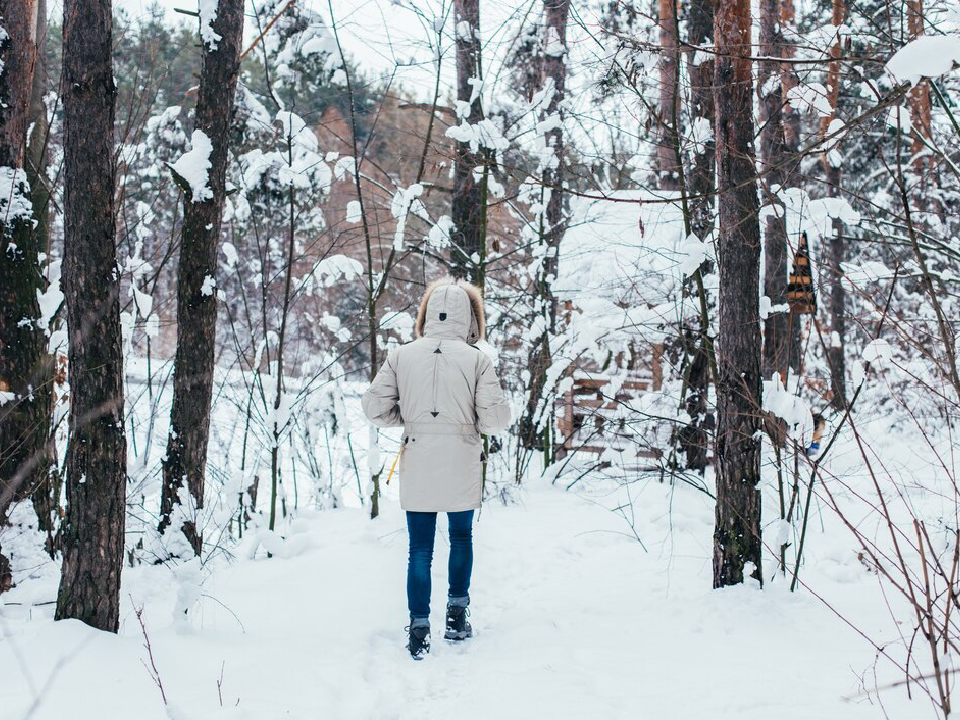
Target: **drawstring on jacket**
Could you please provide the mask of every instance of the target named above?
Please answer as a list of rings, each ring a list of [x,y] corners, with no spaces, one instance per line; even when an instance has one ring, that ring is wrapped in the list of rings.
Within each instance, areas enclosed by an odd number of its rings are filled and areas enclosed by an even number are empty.
[[[391,479],[404,448],[402,445],[400,449],[397,453],[389,471],[386,481],[386,484],[389,485]]]

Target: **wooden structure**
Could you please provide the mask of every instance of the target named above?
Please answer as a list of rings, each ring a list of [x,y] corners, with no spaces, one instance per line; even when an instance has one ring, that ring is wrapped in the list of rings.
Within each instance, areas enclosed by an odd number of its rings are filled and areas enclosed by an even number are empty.
[[[793,270],[789,277],[787,292],[787,300],[792,313],[799,315],[816,313],[816,296],[813,286],[813,281],[809,253],[807,236],[804,231],[801,236],[795,257]]]
[[[557,456],[562,457],[573,451],[588,452],[599,454],[610,448],[618,449],[638,442],[637,432],[626,422],[630,414],[622,412],[622,406],[645,392],[661,390],[663,377],[661,357],[663,346],[655,343],[648,355],[640,358],[640,367],[619,368],[621,363],[615,363],[614,373],[590,372],[580,369],[571,370],[572,386],[563,394],[561,411],[558,418]],[[659,453],[653,450],[642,450],[636,454],[645,457],[656,457]]]

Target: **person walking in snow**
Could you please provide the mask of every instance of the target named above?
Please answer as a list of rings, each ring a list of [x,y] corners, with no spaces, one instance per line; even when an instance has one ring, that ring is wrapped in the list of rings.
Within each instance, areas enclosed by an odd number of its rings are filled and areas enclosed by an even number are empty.
[[[458,642],[472,636],[472,628],[467,620],[472,563],[472,520],[482,501],[482,467],[485,460],[480,433],[497,434],[509,425],[512,414],[491,360],[477,345],[485,336],[485,317],[482,293],[466,281],[442,278],[429,285],[422,299],[415,324],[416,340],[391,350],[361,402],[367,419],[382,427],[403,427],[400,461],[400,505],[406,512],[409,540],[407,595],[410,617],[408,649],[414,659],[421,659],[430,648],[429,606],[431,591],[431,569],[437,513],[446,511],[449,524],[449,589],[444,638]]]

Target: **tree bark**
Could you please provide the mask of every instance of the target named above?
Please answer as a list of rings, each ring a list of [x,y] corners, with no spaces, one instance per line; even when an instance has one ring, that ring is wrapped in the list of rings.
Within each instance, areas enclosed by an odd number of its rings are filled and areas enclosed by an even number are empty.
[[[779,56],[785,59],[780,68],[781,94],[783,101],[781,109],[785,148],[789,158],[795,160],[787,166],[787,175],[784,179],[784,186],[789,187],[799,186],[802,181],[798,159],[799,155],[801,125],[799,112],[786,101],[790,90],[798,84],[795,67],[789,60],[795,57],[795,9],[793,0],[778,0],[780,13],[780,30],[779,35],[780,49]],[[793,367],[798,374],[801,369],[801,316],[791,310],[787,318],[788,367]],[[797,249],[800,241],[799,237],[795,240]]]
[[[932,157],[926,161],[918,154],[926,149],[922,138],[929,138],[930,134],[931,112],[930,86],[925,82],[921,82],[914,85],[908,93],[908,104],[910,109],[911,123],[915,133],[911,145],[911,152],[914,156],[913,161],[914,170],[920,175],[921,181],[925,181],[927,175],[935,166]],[[908,40],[914,40],[924,34],[924,13],[922,0],[907,0],[906,5]]]
[[[50,127],[44,100],[48,81],[48,71],[46,58],[47,32],[47,0],[38,0],[37,23],[37,52],[29,114],[29,133],[26,163],[26,171],[35,226],[33,230],[34,242],[38,252],[50,257],[50,213],[51,193],[47,176],[49,135]],[[57,451],[53,436],[52,418],[55,398],[56,357],[50,353],[47,338],[42,338],[38,368],[38,383],[34,390],[35,400],[38,404],[37,431],[43,439],[31,497],[38,520],[39,529],[48,533],[48,538],[52,541],[60,493],[60,486],[57,468]],[[54,318],[49,318],[47,336],[59,325]],[[46,290],[48,283],[42,280],[42,289]]]
[[[760,478],[759,408],[760,404],[759,261],[760,237],[754,152],[753,89],[750,60],[751,20],[749,0],[733,0],[717,4],[715,23],[716,63],[715,74],[716,130],[720,224],[718,250],[720,285],[717,360],[718,367],[717,498],[714,543],[714,587],[741,583],[750,562],[749,574],[761,581]]]
[[[239,71],[243,21],[243,0],[220,0],[212,29],[220,37],[215,46],[202,40],[202,63],[194,127],[208,137],[212,145],[208,183],[212,196],[196,203],[188,192],[184,197],[184,217],[178,271],[177,302],[177,347],[174,368],[174,392],[166,456],[163,467],[160,532],[169,525],[174,506],[179,503],[179,491],[185,480],[197,511],[204,506],[204,481],[208,447],[216,336],[217,294],[209,282],[216,277],[217,256],[224,200],[229,137],[237,79]],[[202,547],[202,531],[194,517],[183,522],[182,528],[195,553],[199,555]]]
[[[555,115],[560,119],[546,135],[547,146],[552,147],[555,160],[548,164],[543,173],[543,185],[550,190],[546,205],[544,235],[548,248],[544,261],[543,271],[544,275],[543,298],[548,311],[547,323],[551,332],[555,331],[557,311],[557,303],[550,286],[558,271],[559,247],[564,235],[565,229],[563,184],[565,179],[563,164],[564,147],[563,122],[565,111],[567,64],[566,27],[571,0],[544,0],[546,44],[547,50],[543,62],[544,83],[552,81],[554,92],[551,99],[541,117],[545,119]],[[556,50],[562,47],[562,53]]]
[[[38,381],[38,366],[43,346],[43,334],[36,324],[39,313],[36,291],[43,287],[29,201],[29,189],[24,167],[30,101],[36,55],[37,0],[0,0],[0,114],[0,312],[0,392],[11,393],[0,405],[0,525],[5,524],[9,503],[29,493],[36,483],[39,453],[45,441],[43,409],[32,392]],[[0,593],[10,584],[8,560],[0,554]]]
[[[110,0],[64,0],[62,93],[64,121],[64,254],[62,278],[68,322],[70,395],[69,440],[66,459],[67,511],[63,531],[63,565],[55,618],[75,618],[99,629],[114,632],[118,630],[120,578],[124,544],[126,466],[124,424],[123,369],[115,231],[115,164],[114,131],[116,89],[112,65],[112,10]]]
[[[775,188],[784,189],[795,180],[795,157],[787,146],[784,123],[784,111],[785,99],[781,74],[781,64],[774,59],[759,62],[758,83],[760,99],[760,137],[763,203],[773,206],[773,211],[767,216],[764,241],[765,275],[764,292],[773,307],[786,305],[788,277],[788,240],[785,209],[776,196]],[[769,314],[764,321],[763,378],[769,378],[778,372],[785,383],[790,360],[790,318],[787,312],[777,311]],[[782,55],[784,48],[781,0],[760,0],[759,55],[774,58]]]
[[[38,433],[34,431],[36,405],[31,398],[42,333],[33,321],[39,316],[36,291],[41,288],[42,276],[33,237],[33,228],[25,166],[28,121],[36,51],[36,1],[0,0],[0,26],[4,38],[0,43],[0,168],[3,190],[0,199],[0,390],[15,395],[0,406],[0,495],[8,502],[15,496],[22,496],[26,479],[20,471],[36,451]],[[16,478],[19,487],[11,486]]]
[[[845,290],[842,283],[843,277],[842,264],[845,260],[844,224],[838,218],[832,221],[833,234],[829,240],[827,263],[829,283],[829,308],[831,333],[827,350],[827,356],[831,380],[831,405],[837,412],[842,412],[846,406],[845,362],[846,319],[845,314]],[[839,167],[829,167],[825,173],[830,197],[841,197],[841,172]]]
[[[838,411],[843,411],[846,406],[845,363],[844,343],[846,338],[845,325],[845,292],[842,282],[843,275],[842,264],[845,260],[844,225],[839,219],[833,219],[833,234],[829,241],[829,254],[827,260],[830,294],[829,308],[831,333],[829,346],[826,352],[831,378],[831,406]],[[832,122],[837,116],[841,74],[841,39],[839,33],[831,50],[831,60],[828,72],[827,92],[832,113],[821,121],[821,133],[826,135]],[[832,162],[829,151],[824,151],[822,161],[830,197],[841,197],[842,177],[840,167]],[[843,0],[833,0],[832,21],[834,26],[839,27],[845,20],[845,6]]]
[[[659,15],[658,19],[661,51],[659,67],[660,81],[660,118],[657,135],[656,165],[659,189],[669,191],[676,191],[679,187],[679,173],[677,148],[679,132],[678,80],[679,60],[678,26],[677,17],[677,0],[658,0]]]
[[[782,97],[786,99],[791,88],[796,87],[799,81],[795,69],[795,65],[788,61],[796,56],[794,38],[796,25],[794,0],[779,0],[780,12],[780,25],[779,40],[781,44],[780,55],[785,61],[781,66]],[[787,146],[794,154],[798,151],[800,140],[800,113],[791,104],[785,104],[782,108],[785,142]],[[799,174],[798,166],[792,166],[793,170]]]
[[[472,152],[468,143],[456,142],[454,189],[452,199],[452,220],[455,227],[450,235],[454,245],[451,258],[452,273],[457,277],[468,279],[475,283],[480,283],[481,269],[478,261],[484,254],[484,226],[485,195],[482,182],[478,182],[476,169],[483,167],[483,151]],[[479,0],[455,0],[457,85],[457,98],[460,103],[469,103],[466,113],[459,119],[474,125],[484,118],[480,94],[470,103],[475,88],[470,80],[479,81],[481,74],[481,46],[479,36],[480,21]]]
[[[713,234],[715,223],[713,194],[715,190],[715,162],[716,158],[715,139],[711,138],[695,156],[689,176],[688,187],[690,196],[691,228],[694,235],[702,240]],[[711,55],[698,64],[697,51],[691,51],[689,57],[691,119],[702,118],[708,121],[712,130],[715,120],[713,84],[714,74],[714,62]],[[693,46],[703,46],[712,43],[714,27],[714,0],[691,0],[687,25],[689,42]]]
[[[701,314],[698,328],[683,328],[684,341],[690,348],[690,366],[687,375],[688,390],[684,406],[691,421],[681,430],[680,443],[685,455],[687,469],[704,472],[707,465],[709,441],[706,426],[709,421],[707,400],[710,377],[709,351],[707,345],[708,328]],[[713,235],[715,226],[714,203],[716,160],[715,140],[711,136],[695,154],[688,178],[689,206],[691,233],[703,241]],[[701,118],[708,121],[712,130],[715,123],[713,83],[714,63],[712,58],[698,64],[697,51],[691,51],[689,57],[691,120]],[[692,46],[703,46],[712,43],[714,27],[714,0],[691,0],[687,25],[689,41]],[[711,272],[712,263],[704,263],[700,275]]]
[[[530,379],[526,410],[520,424],[520,438],[527,449],[540,448],[548,453],[553,447],[548,433],[538,433],[542,413],[537,413],[545,395],[546,373],[552,363],[550,339],[556,331],[557,301],[552,289],[552,282],[558,275],[559,249],[566,227],[563,190],[565,171],[563,167],[564,141],[562,124],[565,115],[566,55],[566,28],[571,0],[544,0],[545,17],[544,44],[546,48],[562,48],[562,52],[547,52],[544,57],[542,75],[538,90],[548,83],[553,83],[553,94],[541,114],[541,120],[555,115],[559,117],[559,123],[545,134],[546,144],[553,149],[552,157],[542,172],[546,208],[541,225],[540,240],[546,247],[543,264],[537,278],[535,291],[539,302],[538,310],[544,324],[544,331],[533,347],[528,359]],[[552,416],[552,408],[544,408],[543,413]]]

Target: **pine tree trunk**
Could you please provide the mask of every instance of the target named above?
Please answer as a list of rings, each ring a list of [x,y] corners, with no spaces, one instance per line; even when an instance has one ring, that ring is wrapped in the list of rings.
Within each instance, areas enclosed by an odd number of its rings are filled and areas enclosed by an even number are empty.
[[[179,491],[185,480],[196,510],[203,507],[204,486],[214,369],[217,310],[217,294],[210,281],[216,277],[217,257],[225,190],[229,135],[233,114],[243,23],[243,0],[220,0],[212,29],[220,37],[214,49],[205,39],[202,43],[202,65],[194,126],[208,137],[212,145],[208,183],[212,197],[195,203],[190,193],[185,193],[183,226],[178,271],[177,302],[177,346],[174,369],[174,390],[170,430],[163,470],[160,531],[169,525],[174,506],[179,503]],[[195,517],[184,522],[182,528],[195,553],[199,555],[202,547],[202,528],[198,527]]]
[[[520,424],[521,441],[527,449],[540,448],[550,452],[549,440],[536,431],[539,419],[537,410],[544,398],[547,369],[553,364],[549,338],[556,332],[557,300],[553,293],[552,282],[558,275],[559,249],[565,230],[563,183],[566,179],[563,166],[564,144],[562,124],[565,113],[564,102],[567,70],[566,59],[566,28],[571,0],[544,0],[545,16],[545,47],[562,48],[562,53],[547,53],[544,58],[541,88],[548,82],[553,82],[554,93],[541,115],[541,120],[555,115],[560,117],[560,123],[546,134],[546,143],[553,149],[556,165],[548,164],[543,171],[543,187],[547,195],[541,240],[547,247],[542,268],[537,278],[536,290],[544,324],[544,332],[533,347],[528,359],[530,380],[526,410]],[[550,416],[552,408],[544,408],[543,413]]]
[[[715,141],[712,137],[695,156],[689,175],[688,186],[691,211],[691,228],[694,235],[701,240],[713,234],[715,223],[713,194],[715,189],[715,162],[716,158]],[[714,74],[714,62],[710,54],[698,58],[696,51],[691,51],[689,57],[691,119],[702,118],[708,121],[712,130],[715,120],[713,84]],[[712,44],[714,27],[714,0],[691,0],[687,25],[689,44],[697,46]],[[704,57],[709,58],[697,64]]]
[[[24,169],[29,110],[37,48],[36,44],[37,0],[0,0],[0,73],[0,180],[3,188],[0,200],[0,392],[6,394],[0,408],[0,525],[5,524],[8,506],[13,499],[23,497],[33,490],[40,465],[38,456],[45,442],[43,408],[32,393],[39,380],[38,368],[43,346],[43,332],[33,323],[22,323],[24,319],[35,320],[40,315],[36,292],[43,286],[33,228],[28,185]],[[0,593],[10,584],[8,560],[0,554]]]
[[[784,100],[781,110],[785,149],[789,157],[796,160],[788,164],[783,183],[785,187],[798,187],[802,181],[798,159],[800,142],[800,114],[793,106],[785,102],[791,88],[796,87],[799,81],[793,63],[784,61],[780,69],[781,96]],[[780,13],[779,56],[787,60],[795,58],[795,47],[792,39],[795,28],[795,10],[793,0],[778,0]],[[791,310],[788,315],[787,324],[788,366],[794,368],[798,374],[801,370],[801,342],[802,316]],[[799,238],[794,238],[795,247],[799,247]]]
[[[839,219],[833,219],[833,235],[829,241],[829,255],[827,260],[830,295],[829,309],[831,334],[827,354],[831,377],[831,404],[836,411],[843,411],[846,406],[845,363],[844,343],[846,338],[845,325],[845,292],[842,282],[843,275],[842,264],[845,260],[844,225]],[[841,39],[838,31],[836,40],[831,50],[831,61],[828,73],[827,91],[832,113],[821,121],[821,133],[826,135],[832,121],[837,115],[841,74]],[[842,178],[840,166],[832,163],[829,152],[824,152],[822,159],[830,197],[841,197]],[[843,0],[833,0],[832,19],[834,27],[839,27],[845,20],[845,6]]]
[[[28,138],[26,169],[34,221],[34,243],[38,252],[50,257],[50,228],[49,223],[51,196],[47,175],[48,157],[49,123],[44,97],[47,88],[48,72],[46,57],[47,31],[47,0],[38,0],[37,23],[37,57],[34,73],[29,115],[30,134]],[[31,497],[38,520],[38,526],[52,540],[60,492],[57,465],[57,452],[53,436],[52,417],[54,407],[56,358],[50,353],[44,338],[38,368],[39,381],[34,390],[35,400],[38,404],[37,432],[42,435],[44,444],[41,450],[35,478],[35,485]],[[59,325],[50,317],[48,335]],[[47,284],[44,280],[42,287],[46,290]]]
[[[760,581],[761,573],[759,406],[760,402],[759,263],[760,237],[754,152],[753,91],[750,57],[751,16],[749,0],[734,0],[718,3],[715,20],[716,64],[715,73],[716,131],[720,224],[718,250],[720,285],[717,355],[718,372],[717,487],[716,523],[714,539],[714,587],[742,583],[746,571]]]
[[[684,451],[687,469],[703,472],[706,468],[708,455],[707,412],[707,399],[710,376],[709,355],[706,335],[709,331],[701,315],[698,329],[684,328],[685,341],[691,346],[685,406],[690,422],[681,432],[681,446]],[[714,139],[710,137],[695,154],[687,183],[692,234],[702,241],[713,235],[715,227],[713,194],[715,190],[716,148]],[[715,122],[713,86],[714,64],[712,59],[698,63],[697,51],[691,51],[689,62],[691,119],[704,118],[713,129]],[[697,47],[712,44],[714,28],[714,0],[693,0],[690,5],[687,26],[690,44]],[[710,272],[711,264],[704,263],[700,273]]]
[[[784,98],[781,76],[781,64],[773,60],[759,62],[758,83],[760,90],[760,137],[763,203],[774,207],[774,212],[767,216],[764,236],[765,280],[764,292],[773,307],[786,305],[788,277],[788,240],[785,210],[773,191],[774,187],[785,188],[793,175],[792,166],[795,162],[786,145],[783,110]],[[786,381],[790,355],[790,318],[787,312],[777,311],[769,314],[764,322],[764,339],[762,372],[765,380],[777,373]],[[760,0],[759,55],[767,57],[776,57],[781,54],[783,46],[780,0]]]
[[[832,221],[833,234],[829,240],[827,262],[829,285],[829,308],[831,333],[827,350],[827,357],[831,379],[831,405],[838,412],[844,411],[846,403],[845,364],[844,346],[846,337],[845,290],[842,283],[843,277],[842,264],[845,260],[844,224],[838,218]],[[841,197],[841,172],[839,167],[828,167],[826,174],[830,197]]]
[[[112,64],[112,10],[110,0],[64,0],[62,93],[64,121],[64,254],[62,280],[68,321],[70,397],[69,438],[66,461],[67,512],[63,528],[63,565],[55,618],[75,618],[99,629],[114,632],[118,630],[120,578],[124,545],[126,466],[124,423],[123,370],[115,232],[115,167],[114,129],[116,92]]]
[[[27,469],[39,446],[41,433],[33,430],[37,417],[37,404],[30,398],[37,383],[36,373],[42,333],[33,322],[23,324],[22,319],[35,320],[39,314],[36,292],[43,286],[33,231],[25,167],[28,122],[36,51],[36,0],[0,0],[0,27],[5,31],[0,46],[0,167],[3,192],[0,201],[0,391],[14,394],[0,406],[0,494],[6,501],[0,507],[1,512],[13,497],[23,497],[28,491],[33,473]]]
[[[546,279],[543,286],[543,301],[548,310],[547,324],[552,333],[556,329],[557,301],[553,294],[550,280],[558,276],[559,248],[565,232],[564,200],[563,185],[566,177],[563,166],[564,152],[564,140],[562,123],[565,115],[567,64],[566,27],[571,0],[544,0],[546,41],[548,50],[543,62],[544,81],[551,80],[555,89],[553,95],[542,115],[543,120],[556,115],[560,121],[545,135],[548,146],[552,147],[556,163],[545,168],[543,175],[544,185],[551,190],[546,206],[544,235],[548,248],[544,261],[543,271]],[[562,48],[562,53],[558,52],[557,48]]]
[[[932,157],[926,161],[921,157],[916,156],[927,148],[921,138],[930,136],[931,110],[930,88],[927,82],[920,82],[912,86],[908,95],[911,123],[916,134],[911,144],[911,152],[914,156],[913,167],[922,180],[926,180],[926,174],[935,167]],[[920,37],[924,34],[924,13],[922,0],[907,0],[906,7],[908,40],[913,40]]]
[[[656,160],[659,189],[673,192],[679,188],[679,174],[677,148],[679,134],[678,79],[679,62],[677,10],[677,0],[658,0],[659,16],[658,20],[661,50],[661,56],[659,65],[660,83],[660,120],[658,124]]]
[[[484,165],[482,150],[472,152],[468,143],[457,142],[452,210],[452,220],[455,226],[450,236],[455,245],[452,250],[451,262],[453,275],[479,283],[481,271],[477,261],[484,253],[483,221],[485,200],[482,183],[478,181],[476,169]],[[469,103],[468,112],[460,120],[474,125],[484,118],[480,96],[470,103],[475,88],[469,81],[481,78],[481,47],[479,35],[480,21],[479,0],[455,0],[457,85],[457,100],[462,103]]]

